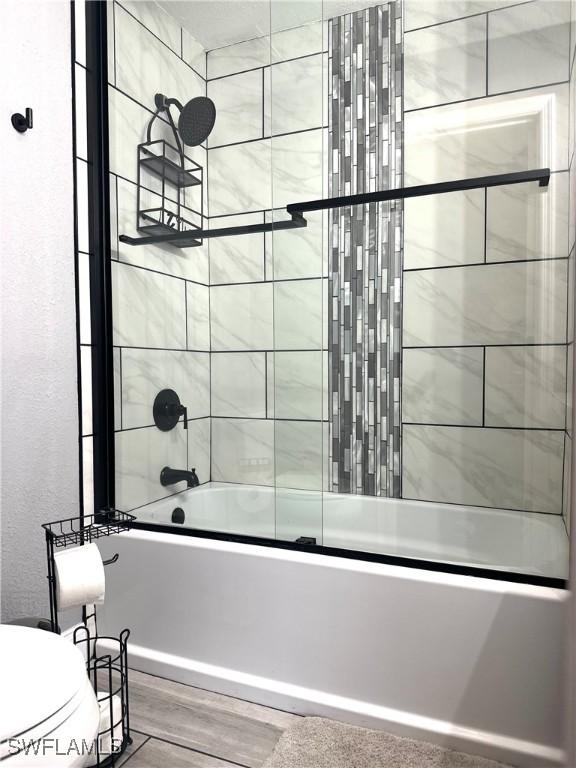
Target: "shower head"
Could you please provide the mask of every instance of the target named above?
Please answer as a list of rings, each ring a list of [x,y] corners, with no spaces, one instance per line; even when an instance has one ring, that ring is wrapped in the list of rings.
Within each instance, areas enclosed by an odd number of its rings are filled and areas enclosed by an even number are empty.
[[[156,94],[155,103],[158,111],[168,110],[171,105],[175,105],[179,110],[180,114],[178,120],[178,133],[184,144],[188,146],[197,146],[207,139],[213,128],[216,116],[216,109],[212,100],[207,97],[196,97],[187,102],[184,106],[175,98],[168,98],[162,94]]]

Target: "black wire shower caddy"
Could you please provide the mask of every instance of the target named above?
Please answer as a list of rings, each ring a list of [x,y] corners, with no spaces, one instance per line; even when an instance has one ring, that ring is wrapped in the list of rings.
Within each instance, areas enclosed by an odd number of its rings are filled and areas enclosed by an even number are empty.
[[[96,610],[95,606],[90,614],[83,610],[83,625],[76,628],[73,634],[73,641],[83,652],[86,663],[87,673],[99,703],[100,712],[108,710],[108,727],[99,731],[95,744],[96,748],[94,768],[108,768],[114,766],[132,740],[130,734],[127,644],[130,631],[124,628],[118,637],[98,635]],[[94,514],[68,518],[43,524],[46,544],[50,606],[50,625],[53,632],[59,634],[55,555],[57,550],[88,544],[102,538],[128,530],[136,518],[132,515],[113,509],[104,509]],[[119,556],[115,554],[110,559],[103,561],[106,566],[116,562]],[[114,714],[114,701],[120,701],[120,714]],[[103,743],[108,749],[101,750]]]

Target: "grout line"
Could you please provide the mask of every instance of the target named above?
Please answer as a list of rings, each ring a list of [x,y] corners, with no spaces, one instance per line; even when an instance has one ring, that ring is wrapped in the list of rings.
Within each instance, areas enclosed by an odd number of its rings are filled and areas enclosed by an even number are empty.
[[[486,96],[490,95],[489,94],[489,15],[487,12],[485,19],[485,86]]]
[[[122,430],[124,421],[123,410],[124,405],[123,404],[124,399],[123,396],[123,370],[122,363],[123,351],[121,347],[117,349],[119,349],[119,365],[120,387],[120,430]]]
[[[512,342],[508,343],[466,344],[439,345],[441,344],[431,345],[404,345],[403,350],[410,349],[414,350],[427,349],[459,349],[464,348],[469,349],[476,348],[480,349],[484,347],[491,348],[514,347],[528,347],[569,346],[564,342],[559,342],[517,343]]]
[[[139,19],[135,16],[125,7],[122,4],[119,0],[115,0],[125,13],[126,13],[142,27],[153,37],[157,40],[168,50],[172,53],[199,77],[203,80],[207,80],[181,57],[176,51],[149,28]],[[180,27],[181,36],[182,34],[182,28]]]
[[[407,115],[428,110],[431,110],[454,105],[460,105],[494,98],[500,96],[512,95],[518,93],[522,93],[538,91],[557,86],[569,84],[569,80],[562,80],[543,84],[541,85],[490,93],[485,96],[478,96],[430,105],[405,110],[404,114]],[[530,0],[531,3],[536,0]]]
[[[479,12],[442,21],[436,22],[404,30],[405,35],[418,31],[429,29],[433,27],[444,26],[444,25],[477,17],[487,14],[486,10]],[[488,12],[493,13],[511,8],[533,3],[536,0],[526,0],[523,2],[513,2],[503,7],[494,9]]]
[[[476,429],[489,430],[512,431],[535,432],[565,432],[565,427],[539,427],[531,426],[527,427],[516,426],[512,426],[508,424],[499,426],[495,425],[473,424],[438,423],[430,422],[403,422],[403,426],[431,427],[432,428]]]
[[[113,261],[122,266],[134,269],[137,269],[155,274],[160,275],[169,279],[187,282],[209,288],[208,284],[195,281],[188,278],[175,275],[169,273],[161,272],[161,271],[123,260],[119,259]]]
[[[533,263],[554,262],[568,261],[569,256],[563,257],[538,258],[530,259],[516,259],[501,261],[480,262],[464,264],[451,264],[438,266],[403,269],[404,274],[409,273],[450,269],[466,269],[476,267],[486,267],[508,265],[524,265]]]
[[[217,81],[256,71],[260,69],[270,69],[272,67],[287,63],[300,60],[328,54],[328,50],[322,50],[278,61],[258,65],[260,66],[250,67],[246,69],[232,72],[211,78],[206,78],[207,82],[217,82]],[[208,54],[214,51],[208,51],[207,54]],[[236,45],[239,43],[234,43],[232,45]]]
[[[486,390],[486,348],[484,345],[483,350],[483,363],[482,386],[482,426],[486,427],[485,412]]]
[[[217,145],[209,147],[207,151],[213,151],[217,149],[221,149],[255,143],[263,141],[269,141],[274,139],[314,132],[327,130],[328,126],[322,124],[322,125],[312,127],[293,131],[289,131],[281,133],[272,133],[265,135],[263,130],[263,135],[259,137]]]

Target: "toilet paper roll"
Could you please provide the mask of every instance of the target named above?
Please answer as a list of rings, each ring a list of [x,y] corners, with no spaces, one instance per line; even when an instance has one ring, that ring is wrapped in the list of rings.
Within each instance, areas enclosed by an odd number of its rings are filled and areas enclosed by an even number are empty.
[[[122,708],[120,696],[116,695],[112,696],[112,722],[110,717],[111,712],[109,695],[105,692],[98,692],[97,695],[100,712],[98,746],[100,762],[107,756],[114,753],[118,753],[123,741]],[[110,730],[113,724],[113,731]]]
[[[84,605],[88,603],[103,604],[105,592],[105,579],[104,568],[101,556],[96,544],[91,543],[86,545],[62,550],[54,555],[58,609],[63,610],[71,607]]]

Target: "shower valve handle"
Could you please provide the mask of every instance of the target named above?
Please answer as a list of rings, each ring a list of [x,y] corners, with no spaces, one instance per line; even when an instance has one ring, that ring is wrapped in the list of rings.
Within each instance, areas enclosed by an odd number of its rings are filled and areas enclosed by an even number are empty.
[[[188,429],[187,422],[188,420],[187,407],[182,404],[176,392],[170,389],[164,389],[156,396],[153,407],[153,416],[155,425],[162,431],[168,431],[174,428],[182,415],[184,422],[184,429]]]

